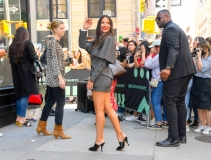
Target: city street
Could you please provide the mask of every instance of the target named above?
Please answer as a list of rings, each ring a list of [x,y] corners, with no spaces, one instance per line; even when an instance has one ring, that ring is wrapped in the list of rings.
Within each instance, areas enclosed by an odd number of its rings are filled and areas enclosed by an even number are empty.
[[[195,136],[200,136],[201,134],[193,132],[193,128],[190,128],[191,132],[187,133],[188,144],[183,144],[179,147],[173,147],[163,148],[155,146],[156,141],[163,140],[167,137],[167,129],[157,130],[152,130],[146,129],[146,125],[142,125],[138,122],[128,122],[124,120],[121,124],[123,131],[128,137],[130,146],[126,146],[123,151],[115,151],[119,144],[118,144],[114,130],[108,118],[106,120],[104,134],[106,142],[103,148],[103,152],[100,152],[100,148],[97,152],[91,152],[87,149],[94,145],[95,135],[95,115],[91,113],[75,112],[76,104],[66,104],[65,108],[63,125],[66,134],[72,136],[72,139],[64,140],[56,139],[52,136],[37,135],[36,130],[37,122],[35,122],[33,127],[18,127],[14,124],[1,128],[0,132],[4,134],[0,139],[0,160],[74,160],[129,160],[127,159],[134,160],[210,160],[211,158],[210,154],[211,148],[211,143],[205,143],[195,140]],[[53,132],[54,117],[49,117],[47,129]]]

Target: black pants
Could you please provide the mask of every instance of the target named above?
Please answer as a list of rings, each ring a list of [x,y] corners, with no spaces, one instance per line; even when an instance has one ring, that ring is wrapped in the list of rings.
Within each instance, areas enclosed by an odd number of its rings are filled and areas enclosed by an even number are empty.
[[[171,138],[179,138],[179,136],[185,136],[186,134],[186,120],[187,112],[185,102],[185,97],[190,79],[192,78],[192,75],[187,75],[189,76],[185,76],[178,79],[164,81],[163,86],[163,101],[165,108],[166,106],[166,110],[168,121],[169,126],[168,133],[168,137]]]
[[[55,124],[60,125],[62,125],[63,115],[64,108],[65,102],[65,89],[63,89],[59,87],[51,87],[47,86],[47,100],[42,112],[42,114],[40,120],[45,121],[47,121],[48,118],[52,107],[55,103],[56,102],[55,117]]]

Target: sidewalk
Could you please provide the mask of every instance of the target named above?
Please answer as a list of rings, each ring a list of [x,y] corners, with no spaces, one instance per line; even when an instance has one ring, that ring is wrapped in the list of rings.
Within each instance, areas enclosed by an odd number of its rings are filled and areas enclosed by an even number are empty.
[[[118,144],[115,132],[108,118],[106,118],[106,122],[104,132],[106,142],[103,148],[103,152],[101,154],[100,149],[96,152],[91,152],[87,149],[94,145],[95,135],[95,116],[91,113],[75,112],[74,107],[75,109],[76,105],[66,105],[64,115],[64,129],[66,134],[72,136],[72,139],[65,140],[57,139],[52,136],[40,136],[35,131],[38,122],[35,122],[33,127],[18,127],[13,124],[4,128],[0,128],[0,132],[4,134],[4,136],[0,138],[0,160],[73,160],[148,160],[211,160],[211,143],[204,143],[196,140],[193,138],[202,134],[194,133],[192,127],[191,130],[187,135],[188,144],[181,144],[180,147],[172,147],[164,148],[155,146],[156,141],[164,140],[167,136],[167,129],[157,130],[152,130],[146,129],[146,126],[142,125],[138,122],[129,122],[125,121],[121,122],[121,126],[124,132],[128,137],[130,146],[126,146],[123,151],[115,151],[119,144]],[[49,117],[47,130],[53,131],[54,117]]]

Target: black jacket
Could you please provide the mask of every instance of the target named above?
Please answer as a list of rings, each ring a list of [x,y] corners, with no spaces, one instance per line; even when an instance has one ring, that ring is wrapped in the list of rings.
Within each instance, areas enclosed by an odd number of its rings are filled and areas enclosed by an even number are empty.
[[[35,53],[34,47],[32,43],[30,41],[26,41],[25,44],[25,48],[21,59],[21,63],[17,65],[11,60],[10,62],[11,64],[13,80],[16,98],[18,98],[26,96],[31,96],[29,95],[34,94],[38,93],[38,87],[36,81],[35,75],[31,72],[31,69],[33,65],[33,62],[37,59],[37,55]]]
[[[186,35],[182,29],[177,25],[171,21],[164,27],[164,31],[163,31],[160,49],[159,59],[160,65],[160,70],[164,69],[167,67],[172,67],[171,73],[168,78],[168,80],[176,79],[187,75],[196,73],[195,67],[193,61],[190,51],[188,40]]]

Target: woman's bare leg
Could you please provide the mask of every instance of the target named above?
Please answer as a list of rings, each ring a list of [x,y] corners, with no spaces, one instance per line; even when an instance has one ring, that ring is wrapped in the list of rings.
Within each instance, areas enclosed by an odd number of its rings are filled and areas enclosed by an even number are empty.
[[[209,110],[205,110],[206,118],[207,126],[211,127],[211,111]]]
[[[97,92],[93,91],[92,93],[94,104],[96,116],[96,141],[95,143],[99,145],[100,144],[104,142],[105,141],[104,138],[103,134],[105,119],[104,109],[105,95],[107,93],[103,92]]]
[[[119,142],[122,142],[126,136],[122,131],[120,125],[117,114],[116,113],[112,108],[111,106],[110,99],[110,95],[111,94],[107,93],[105,95],[105,111],[107,114],[114,128]]]
[[[203,109],[197,109],[198,113],[198,115],[201,125],[206,126],[205,118],[205,114]]]

